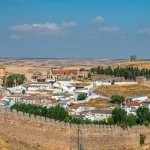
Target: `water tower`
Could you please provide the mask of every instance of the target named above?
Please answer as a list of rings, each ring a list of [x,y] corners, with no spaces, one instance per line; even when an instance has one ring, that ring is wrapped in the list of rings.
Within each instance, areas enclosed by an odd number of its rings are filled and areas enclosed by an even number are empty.
[[[132,62],[135,62],[136,60],[136,56],[134,55],[133,54],[130,58],[131,63]]]

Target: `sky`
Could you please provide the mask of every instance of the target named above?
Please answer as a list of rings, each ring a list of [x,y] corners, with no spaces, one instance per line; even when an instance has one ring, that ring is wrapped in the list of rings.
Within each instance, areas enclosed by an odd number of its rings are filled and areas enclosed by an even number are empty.
[[[0,0],[0,57],[17,57],[52,58],[99,58],[126,59],[130,58],[130,55],[135,55],[141,59],[150,59],[150,0]]]

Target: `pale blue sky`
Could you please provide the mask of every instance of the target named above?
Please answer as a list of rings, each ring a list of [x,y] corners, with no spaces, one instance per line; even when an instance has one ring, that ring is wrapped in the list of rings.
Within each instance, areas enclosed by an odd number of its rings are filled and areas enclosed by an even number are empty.
[[[138,58],[150,58],[150,0],[0,0],[0,47],[1,57],[40,57],[85,58],[129,58],[133,54],[137,55]]]

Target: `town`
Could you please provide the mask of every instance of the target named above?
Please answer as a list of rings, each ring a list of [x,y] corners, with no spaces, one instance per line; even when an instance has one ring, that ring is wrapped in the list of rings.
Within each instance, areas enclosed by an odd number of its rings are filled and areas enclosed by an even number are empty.
[[[61,107],[67,112],[69,116],[78,119],[74,122],[73,119],[69,119],[67,115],[60,121],[64,121],[78,124],[82,123],[89,124],[91,123],[106,124],[112,125],[117,124],[121,126],[133,126],[137,124],[144,124],[148,126],[150,121],[148,116],[145,118],[136,118],[137,112],[142,108],[150,109],[150,100],[148,94],[150,94],[150,90],[149,83],[148,79],[150,75],[150,70],[146,69],[139,69],[132,66],[128,66],[124,68],[120,67],[121,68],[117,67],[113,69],[109,66],[106,68],[100,67],[100,66],[89,69],[81,68],[79,70],[73,69],[66,69],[63,66],[61,67],[50,68],[47,72],[35,72],[29,76],[25,74],[8,74],[6,69],[3,67],[0,68],[1,84],[0,95],[0,107],[7,109],[8,108],[19,108],[23,103],[26,107],[29,105],[33,105],[40,108],[54,108],[59,105]],[[115,120],[115,111],[117,111],[118,115],[121,110],[127,114],[129,121],[125,120],[126,124],[122,123],[123,120]],[[127,92],[123,95],[119,95],[119,91],[112,91],[116,88],[133,88]],[[125,95],[129,92],[132,92],[137,89],[137,93],[129,95]],[[136,60],[135,56],[131,56],[131,62],[135,62]],[[143,92],[138,92],[138,87],[142,88]],[[32,113],[36,115],[36,112],[29,112]],[[112,93],[107,95],[106,92]],[[110,91],[105,90],[110,88]]]

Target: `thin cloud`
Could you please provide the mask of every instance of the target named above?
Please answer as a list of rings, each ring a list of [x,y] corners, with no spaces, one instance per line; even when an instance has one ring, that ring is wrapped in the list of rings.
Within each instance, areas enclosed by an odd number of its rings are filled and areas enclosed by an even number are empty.
[[[74,27],[78,24],[75,22],[71,22],[67,23],[63,23],[59,25],[55,23],[51,23],[39,24],[30,24],[16,25],[11,27],[10,29],[13,31],[27,32],[31,32],[35,34],[44,35],[58,35],[63,33],[61,32],[63,32],[65,28],[72,27]]]
[[[65,23],[62,23],[61,27],[73,27],[77,26],[77,23],[76,22],[72,22],[68,23],[64,22]]]
[[[114,27],[98,27],[98,31],[103,32],[116,32],[120,31],[120,27],[116,27],[118,26]]]
[[[14,40],[19,40],[23,38],[24,37],[20,35],[13,34],[9,36],[11,37],[10,38]]]
[[[141,29],[136,33],[141,34],[150,34],[150,27],[142,29]]]
[[[91,21],[93,23],[103,23],[105,21],[103,17],[102,16],[98,16]]]

